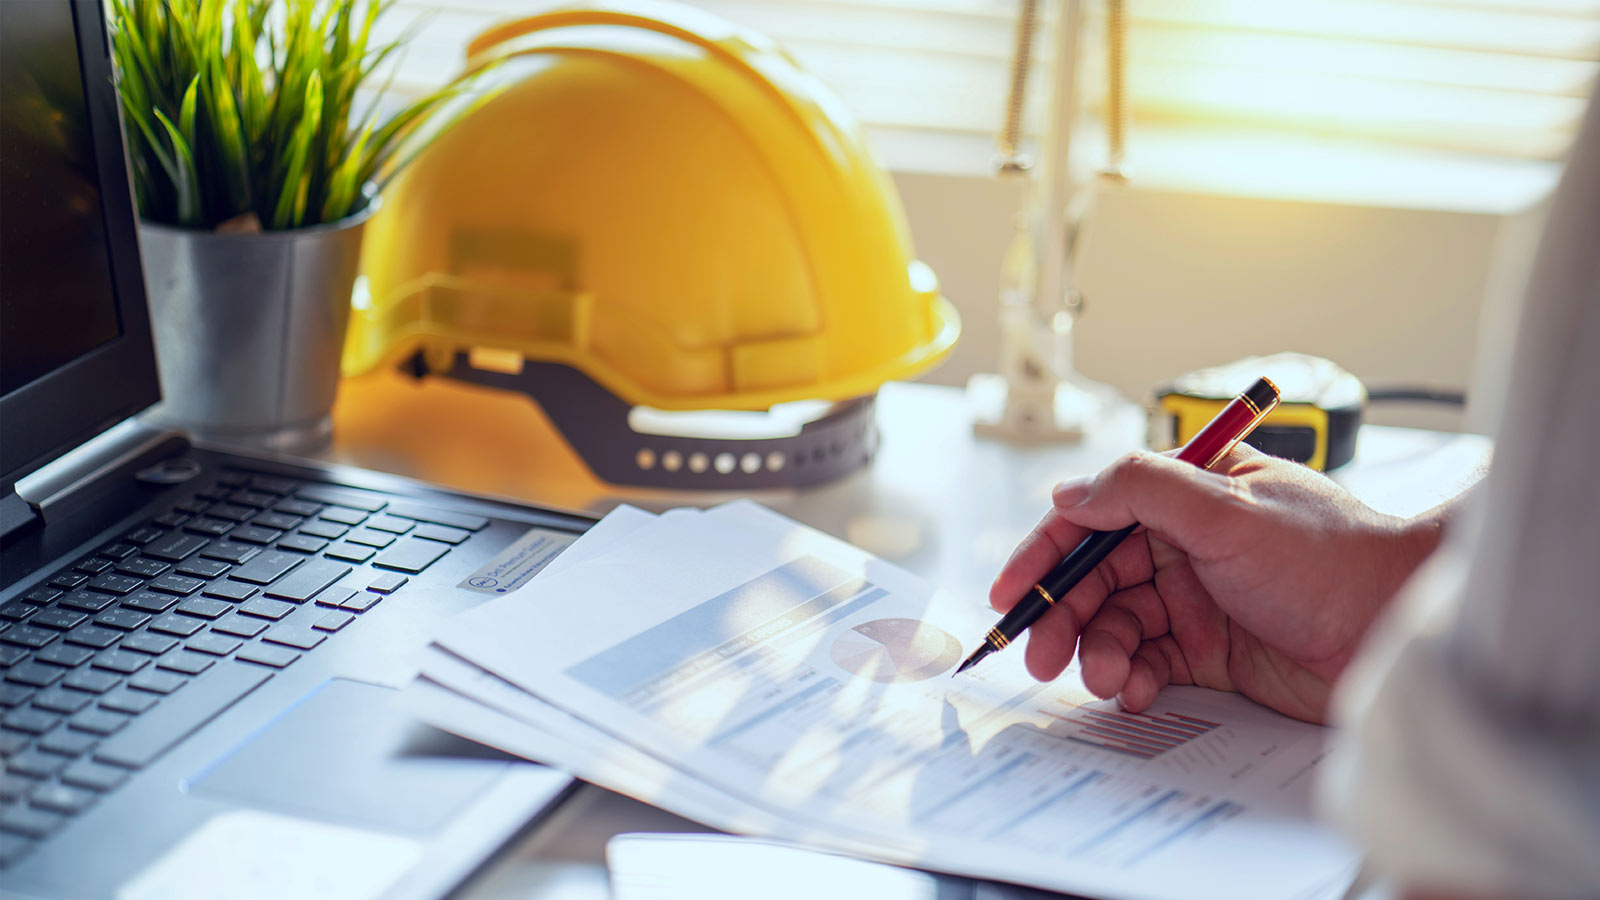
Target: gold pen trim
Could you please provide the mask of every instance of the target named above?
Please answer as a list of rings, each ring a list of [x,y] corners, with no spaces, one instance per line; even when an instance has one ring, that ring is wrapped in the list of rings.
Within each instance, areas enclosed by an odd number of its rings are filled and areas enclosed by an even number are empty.
[[[1055,598],[1040,585],[1036,583],[1033,588],[1053,607],[1056,603]]]
[[[1009,644],[1009,640],[996,628],[991,628],[987,634],[987,639],[998,649],[1003,649]]]
[[[1261,410],[1250,398],[1247,394],[1242,393],[1237,397],[1257,416],[1261,415]]]

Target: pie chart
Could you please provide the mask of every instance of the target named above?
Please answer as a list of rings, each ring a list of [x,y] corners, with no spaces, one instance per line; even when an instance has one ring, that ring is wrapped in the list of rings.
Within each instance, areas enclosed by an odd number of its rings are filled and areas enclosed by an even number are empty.
[[[839,667],[857,677],[885,683],[921,681],[945,672],[959,662],[962,647],[956,638],[942,629],[909,618],[884,618],[861,623],[837,637],[830,648],[831,659]]]

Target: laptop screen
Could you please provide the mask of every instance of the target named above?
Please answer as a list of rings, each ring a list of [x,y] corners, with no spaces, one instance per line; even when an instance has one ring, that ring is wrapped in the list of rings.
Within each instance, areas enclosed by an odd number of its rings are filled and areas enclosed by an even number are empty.
[[[6,502],[15,481],[160,399],[137,237],[137,231],[101,0],[0,1],[0,419],[5,425],[0,447],[0,503]]]
[[[72,7],[62,2],[0,3],[0,248],[0,394],[9,394],[118,337],[121,332],[111,278],[96,163],[89,134],[88,112],[82,87]]]

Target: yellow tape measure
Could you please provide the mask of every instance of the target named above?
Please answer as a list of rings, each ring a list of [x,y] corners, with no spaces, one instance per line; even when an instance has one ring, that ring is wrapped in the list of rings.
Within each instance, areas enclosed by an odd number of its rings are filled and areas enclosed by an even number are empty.
[[[1328,360],[1296,353],[1283,353],[1192,372],[1156,389],[1150,407],[1148,442],[1152,449],[1163,450],[1183,445],[1210,420],[1241,389],[1263,374],[1272,379],[1282,392],[1282,402],[1245,441],[1266,453],[1300,462],[1320,471],[1336,468],[1352,459],[1368,393],[1358,378]]]

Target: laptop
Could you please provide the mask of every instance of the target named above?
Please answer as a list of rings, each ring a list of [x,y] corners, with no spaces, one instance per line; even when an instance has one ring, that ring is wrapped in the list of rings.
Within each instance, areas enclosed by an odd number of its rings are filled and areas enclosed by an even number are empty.
[[[473,574],[536,528],[560,545],[591,524],[585,518],[461,494],[378,473],[198,447],[130,418],[160,398],[105,22],[100,0],[0,3],[0,501],[0,895],[23,897],[218,897],[247,882],[268,896],[431,896],[446,894],[572,789],[568,775],[501,755],[416,723],[393,700],[433,625],[492,596],[466,587]]]

